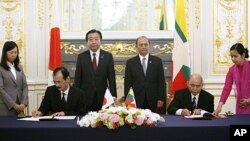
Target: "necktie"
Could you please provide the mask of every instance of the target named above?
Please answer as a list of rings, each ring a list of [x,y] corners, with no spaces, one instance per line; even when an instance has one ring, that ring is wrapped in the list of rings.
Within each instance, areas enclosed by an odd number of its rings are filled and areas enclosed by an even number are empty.
[[[63,93],[63,96],[61,100],[63,105],[66,104],[65,93]]]
[[[96,55],[97,54],[93,53],[93,63],[92,61],[93,65],[93,69],[95,73],[96,72],[97,66],[96,59]]]
[[[196,97],[193,97],[192,106],[192,110],[196,109]]]
[[[146,77],[146,61],[145,63],[146,58],[143,58],[142,61],[142,65],[144,74]]]

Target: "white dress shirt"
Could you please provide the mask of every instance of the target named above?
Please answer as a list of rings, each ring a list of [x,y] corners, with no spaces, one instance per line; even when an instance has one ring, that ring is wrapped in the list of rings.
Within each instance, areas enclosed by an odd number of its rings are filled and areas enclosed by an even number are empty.
[[[199,94],[195,95],[191,94],[191,100],[190,100],[192,103],[193,97],[196,97],[196,101],[195,99],[196,105],[198,105]],[[177,115],[181,115],[183,109],[178,109],[175,114]],[[202,109],[201,109],[201,115],[203,115],[205,113],[210,113],[206,111]]]
[[[141,63],[142,65],[143,58],[147,58],[145,60],[146,68],[147,70],[148,62],[149,54],[145,55],[147,56],[143,56],[139,55]]]
[[[11,71],[16,81],[16,70],[14,66],[14,63],[7,62],[8,66],[10,67],[10,71]]]
[[[61,91],[61,100],[63,96],[63,92],[65,94],[64,97],[66,102],[67,102],[68,94],[69,94],[69,90],[70,86],[68,86],[68,88],[64,91],[65,92]]]

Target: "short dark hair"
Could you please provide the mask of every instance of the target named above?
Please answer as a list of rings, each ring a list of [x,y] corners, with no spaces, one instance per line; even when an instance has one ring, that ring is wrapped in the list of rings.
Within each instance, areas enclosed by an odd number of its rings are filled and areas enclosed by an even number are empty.
[[[245,58],[249,58],[249,56],[248,51],[249,53],[248,49],[243,46],[243,44],[239,43],[237,43],[233,45],[232,46],[230,49],[230,51],[235,50],[242,56],[244,54],[245,54]]]
[[[4,44],[2,51],[1,63],[0,65],[7,70],[11,69],[10,68],[8,64],[7,63],[7,52],[15,48],[16,46],[17,50],[17,56],[15,60],[14,61],[14,66],[17,71],[18,71],[22,70],[19,68],[20,59],[19,58],[19,50],[17,44],[13,41],[6,41]]]
[[[143,38],[147,39],[149,44],[150,44],[150,43],[149,39],[145,36],[141,36],[137,38],[136,41],[136,47],[138,44],[138,40],[142,38]]]
[[[64,67],[58,67],[56,68],[55,68],[53,72],[53,76],[54,76],[59,72],[61,72],[63,75],[64,80],[68,79],[66,78],[69,77],[69,73],[67,69]]]
[[[87,32],[85,38],[86,42],[88,42],[88,35],[92,33],[98,33],[100,37],[101,41],[102,39],[102,33],[98,30],[94,29],[91,29],[91,30]]]

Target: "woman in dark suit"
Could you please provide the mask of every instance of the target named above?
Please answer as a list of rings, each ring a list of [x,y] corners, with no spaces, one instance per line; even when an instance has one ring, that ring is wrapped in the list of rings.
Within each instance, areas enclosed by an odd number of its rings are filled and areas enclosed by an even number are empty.
[[[0,67],[0,116],[5,116],[23,114],[24,110],[28,103],[28,87],[25,74],[24,73],[19,63],[20,62],[19,58],[19,54],[18,47],[16,43],[12,41],[6,41],[3,47],[2,51]]]

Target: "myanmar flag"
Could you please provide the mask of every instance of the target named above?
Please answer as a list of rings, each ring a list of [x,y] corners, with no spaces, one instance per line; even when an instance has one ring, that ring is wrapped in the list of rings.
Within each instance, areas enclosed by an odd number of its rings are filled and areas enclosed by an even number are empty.
[[[175,29],[174,46],[172,54],[173,62],[173,71],[171,89],[171,94],[173,95],[176,90],[182,89],[187,87],[187,83],[185,83],[189,80],[190,76],[190,58],[189,47],[187,39],[187,28],[186,19],[185,4],[185,0],[176,0],[176,8]]]
[[[160,8],[160,19],[159,30],[167,30],[167,23],[166,14],[165,9],[166,11],[165,6],[165,0],[163,0],[162,4]]]
[[[133,88],[130,88],[129,93],[128,93],[126,98],[125,101],[126,106],[131,107],[137,108],[135,99],[133,90],[131,89]]]
[[[57,67],[62,66],[62,58],[60,44],[60,21],[59,17],[60,19],[59,13],[60,15],[59,6],[60,8],[59,1],[60,0],[52,0],[52,14],[51,19],[50,42],[50,47],[49,62],[48,85],[52,85],[53,84],[53,80],[52,76],[53,70]]]

